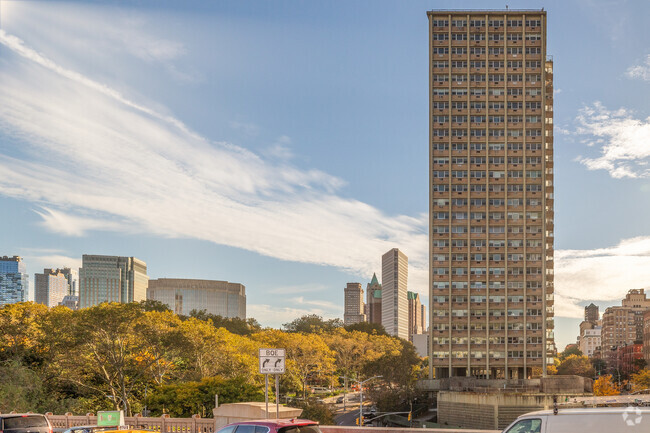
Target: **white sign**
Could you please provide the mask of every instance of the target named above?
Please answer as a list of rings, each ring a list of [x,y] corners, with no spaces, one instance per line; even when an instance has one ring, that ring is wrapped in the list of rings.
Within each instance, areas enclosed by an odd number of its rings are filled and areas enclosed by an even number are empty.
[[[259,349],[259,370],[261,374],[281,374],[285,373],[285,349]]]

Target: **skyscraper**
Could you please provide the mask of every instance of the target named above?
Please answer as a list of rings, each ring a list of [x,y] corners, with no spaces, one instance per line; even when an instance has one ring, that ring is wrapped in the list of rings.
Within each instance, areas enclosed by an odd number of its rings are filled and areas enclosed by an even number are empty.
[[[105,302],[113,302],[126,303],[145,300],[148,282],[147,269],[146,263],[134,257],[126,257],[95,255],[82,255],[82,266],[79,271],[80,288],[79,299],[79,308],[85,308]]]
[[[585,321],[594,323],[598,322],[600,318],[599,315],[599,308],[596,304],[590,303],[590,305],[586,306],[584,310],[585,310]]]
[[[422,305],[420,299],[419,294],[415,292],[407,291],[408,307],[408,337],[409,341],[413,342],[413,335],[421,334],[425,331],[422,326]]]
[[[382,324],[381,296],[382,288],[378,281],[375,273],[374,272],[371,281],[367,286],[366,291],[366,309],[367,321],[370,323]]]
[[[407,256],[396,248],[389,251],[382,256],[382,324],[389,335],[396,336],[408,340],[408,308],[407,291],[408,269],[408,260]]]
[[[29,286],[29,277],[26,271],[26,266],[21,257],[17,256],[10,257],[4,256],[0,258],[0,306],[14,303],[27,301]]]
[[[65,296],[69,294],[69,284],[67,276],[63,271],[58,269],[54,270],[50,269],[44,269],[43,273],[36,273],[35,278],[34,301],[37,303],[43,304],[49,307],[54,307],[59,305],[63,300]]]
[[[430,374],[439,378],[468,375],[490,378],[525,378],[538,373],[544,374],[555,350],[553,331],[553,63],[546,55],[546,12],[536,10],[476,11],[429,11],[430,147]]]
[[[347,284],[344,290],[344,323],[345,325],[363,322],[366,322],[365,308],[363,298],[363,291],[361,283],[347,283]]]

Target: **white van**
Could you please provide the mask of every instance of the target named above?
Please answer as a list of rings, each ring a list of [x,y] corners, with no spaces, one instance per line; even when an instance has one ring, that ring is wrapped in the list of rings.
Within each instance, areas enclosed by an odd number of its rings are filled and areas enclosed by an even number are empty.
[[[617,433],[650,433],[650,408],[631,407],[603,408],[559,409],[556,415],[552,410],[546,410],[529,413],[518,417],[503,433]]]

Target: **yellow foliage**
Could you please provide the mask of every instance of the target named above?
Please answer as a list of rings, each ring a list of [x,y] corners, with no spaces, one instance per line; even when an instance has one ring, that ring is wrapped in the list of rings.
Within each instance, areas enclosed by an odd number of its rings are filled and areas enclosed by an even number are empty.
[[[599,396],[612,396],[620,394],[620,390],[616,384],[612,380],[612,375],[605,375],[600,377],[594,382],[593,387],[594,395]]]

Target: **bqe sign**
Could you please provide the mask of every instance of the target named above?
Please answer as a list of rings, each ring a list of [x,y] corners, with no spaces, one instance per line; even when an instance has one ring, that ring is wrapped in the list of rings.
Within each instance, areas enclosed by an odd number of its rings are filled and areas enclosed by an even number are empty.
[[[285,349],[259,349],[259,370],[261,374],[281,374],[285,373]]]

